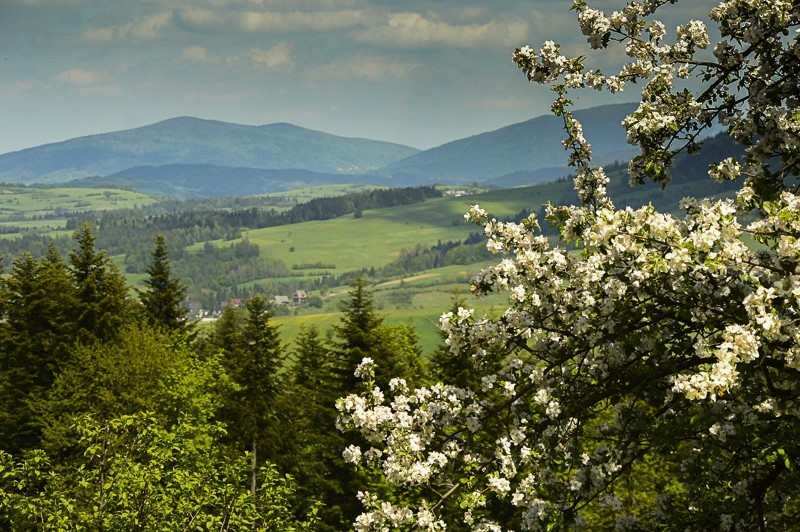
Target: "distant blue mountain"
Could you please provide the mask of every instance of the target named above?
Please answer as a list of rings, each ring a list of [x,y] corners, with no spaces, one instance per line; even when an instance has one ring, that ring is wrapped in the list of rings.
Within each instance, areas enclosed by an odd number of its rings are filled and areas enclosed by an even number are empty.
[[[91,176],[107,176],[133,167],[181,164],[199,164],[212,166],[265,169],[297,169],[330,174],[356,174],[371,171],[418,152],[415,148],[385,142],[336,136],[283,123],[260,126],[248,126],[195,118],[183,117],[129,130],[88,136],[0,155],[0,181],[28,183],[55,183]]]
[[[194,118],[177,118],[134,129],[84,137],[0,155],[0,181],[28,183],[60,183],[69,181],[80,186],[123,186],[139,191],[177,197],[209,197],[267,193],[314,185],[353,182],[367,182],[392,186],[405,186],[436,183],[463,184],[475,182],[504,187],[552,181],[568,174],[567,153],[560,144],[565,134],[562,118],[546,115],[485,133],[454,141],[423,152],[406,146],[364,139],[345,138],[285,124],[247,126]],[[592,145],[595,161],[602,164],[630,159],[635,152],[627,143],[621,120],[635,109],[634,103],[602,106],[574,112]]]
[[[498,180],[498,184],[512,181],[517,185],[548,181],[569,174],[566,164],[568,155],[561,143],[565,135],[563,119],[552,115],[545,115],[493,131],[454,141],[416,154],[389,164],[377,172],[402,181],[416,181],[450,183],[484,182]],[[621,126],[622,119],[636,109],[636,104],[613,104],[575,111],[573,116],[581,121],[586,138],[592,145],[593,154],[597,163],[604,164],[618,160],[627,162],[636,152],[627,142],[625,129]],[[537,180],[524,183],[499,178],[506,176],[519,176],[524,173]]]

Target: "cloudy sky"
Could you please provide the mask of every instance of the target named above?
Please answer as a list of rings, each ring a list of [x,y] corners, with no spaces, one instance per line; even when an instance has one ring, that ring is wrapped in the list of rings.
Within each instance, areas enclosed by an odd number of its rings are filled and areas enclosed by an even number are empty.
[[[568,11],[571,0],[65,0],[0,0],[0,153],[91,134],[141,126],[177,116],[192,116],[252,125],[286,122],[335,134],[396,142],[424,149],[547,113],[551,99],[548,90],[528,83],[510,60],[513,48],[526,44],[537,46],[550,37],[575,47],[581,46],[574,14]],[[588,94],[576,103],[583,108],[600,101]]]

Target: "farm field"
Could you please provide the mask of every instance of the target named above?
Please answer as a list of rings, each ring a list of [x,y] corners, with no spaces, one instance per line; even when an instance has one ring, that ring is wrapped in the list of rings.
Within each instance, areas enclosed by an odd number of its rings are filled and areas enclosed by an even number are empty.
[[[480,228],[464,221],[464,214],[476,202],[498,218],[514,216],[524,208],[535,212],[557,191],[564,188],[562,183],[558,188],[550,185],[493,191],[468,196],[435,198],[422,203],[364,211],[359,218],[349,215],[333,219],[243,231],[242,237],[259,246],[262,256],[282,259],[290,269],[299,266],[306,276],[316,276],[324,273],[339,274],[363,268],[382,267],[396,259],[402,249],[410,249],[419,244],[430,246],[440,241],[462,240],[472,233],[479,232]],[[332,268],[304,268],[315,263],[336,266]],[[199,251],[205,243],[197,243],[189,249]],[[225,242],[216,241],[216,245],[230,245],[231,241]]]
[[[66,223],[65,213],[92,212],[120,209],[133,209],[154,203],[158,200],[148,195],[130,191],[113,189],[94,189],[59,187],[55,188],[43,188],[4,186],[0,185],[0,228],[5,229],[1,237],[12,238],[19,234],[10,228],[23,228],[57,236],[64,230]]]

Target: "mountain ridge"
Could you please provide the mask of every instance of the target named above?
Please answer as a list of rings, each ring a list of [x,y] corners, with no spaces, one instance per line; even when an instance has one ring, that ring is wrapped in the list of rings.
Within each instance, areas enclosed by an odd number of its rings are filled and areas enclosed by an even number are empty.
[[[0,181],[27,183],[59,183],[78,178],[109,175],[134,167],[184,163],[267,169],[300,169],[324,173],[360,173],[375,169],[420,151],[407,146],[368,139],[344,137],[316,131],[285,123],[251,126],[190,117],[176,117],[145,126],[115,132],[90,135],[0,155]]]
[[[514,186],[551,181],[568,174],[567,155],[561,144],[564,133],[562,120],[552,115],[542,115],[491,131],[452,141],[424,151],[406,146],[367,139],[337,136],[308,129],[285,122],[251,126],[185,116],[171,118],[145,126],[109,133],[95,134],[0,155],[0,181],[47,184],[70,182],[82,187],[100,183],[177,197],[208,197],[238,193],[254,194],[276,192],[289,188],[342,182],[346,179],[389,186],[480,183],[496,186]],[[601,164],[629,159],[634,153],[620,124],[623,118],[634,109],[634,104],[612,104],[575,111],[593,145],[595,161]]]

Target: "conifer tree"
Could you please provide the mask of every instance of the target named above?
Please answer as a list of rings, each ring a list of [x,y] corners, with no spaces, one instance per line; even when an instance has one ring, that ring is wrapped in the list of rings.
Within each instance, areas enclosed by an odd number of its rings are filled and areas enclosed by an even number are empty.
[[[127,300],[128,290],[125,280],[114,263],[106,257],[105,252],[96,250],[95,245],[96,238],[89,223],[83,223],[73,236],[78,247],[70,252],[71,270],[76,289],[77,301],[76,309],[79,334],[82,339],[96,338],[102,340],[109,340],[130,315],[130,307]]]
[[[334,354],[338,360],[337,369],[342,394],[355,390],[358,381],[352,373],[363,358],[372,358],[376,357],[377,337],[377,330],[383,324],[383,319],[377,315],[373,300],[363,279],[359,277],[355,281],[349,293],[349,299],[342,304],[340,325],[332,326],[337,340],[333,349]]]
[[[251,488],[254,494],[257,490],[255,476],[259,463],[275,453],[276,425],[276,404],[280,389],[280,378],[278,374],[283,360],[282,348],[277,329],[270,321],[273,316],[269,303],[257,294],[246,302],[247,313],[243,323],[236,319],[232,309],[223,313],[223,330],[219,331],[228,342],[217,341],[223,346],[225,368],[238,389],[227,399],[225,408],[230,435],[237,447],[252,452]]]
[[[155,247],[152,253],[152,261],[147,270],[148,277],[144,282],[146,289],[138,292],[148,322],[170,330],[183,330],[186,326],[184,302],[187,287],[181,283],[179,279],[172,276],[168,250],[163,234],[158,234],[154,240]]]
[[[14,261],[10,275],[0,283],[5,320],[0,325],[2,350],[0,361],[0,442],[0,448],[11,451],[31,448],[39,442],[41,426],[31,409],[30,402],[48,390],[66,357],[67,347],[73,340],[74,325],[69,312],[74,307],[74,295],[71,281],[66,265],[52,245],[44,258],[37,261],[30,253],[24,253]]]
[[[336,530],[335,523],[346,523],[336,502],[344,496],[342,477],[333,473],[341,466],[341,450],[346,444],[344,437],[335,427],[336,412],[334,406],[339,394],[334,364],[324,339],[314,325],[302,328],[295,340],[294,362],[287,378],[286,392],[281,399],[282,411],[287,412],[287,428],[284,432],[280,457],[277,461],[283,471],[289,473],[297,482],[300,505],[297,515],[301,515],[318,500],[326,503],[319,511],[324,524],[320,524],[322,530]]]

